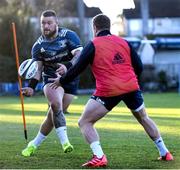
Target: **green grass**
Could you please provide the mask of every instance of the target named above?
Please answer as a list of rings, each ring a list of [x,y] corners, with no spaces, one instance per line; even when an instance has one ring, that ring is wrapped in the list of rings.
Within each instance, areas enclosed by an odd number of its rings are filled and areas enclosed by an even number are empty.
[[[103,149],[107,156],[109,163],[107,169],[180,169],[180,95],[173,93],[165,93],[163,94],[144,94],[147,111],[152,119],[157,123],[165,142],[170,151],[174,154],[175,160],[171,162],[165,162],[157,161],[158,152],[153,143],[147,136],[142,128],[131,114],[124,104],[119,105],[104,118],[96,124],[97,129],[100,135]],[[88,145],[85,142],[78,127],[77,123],[85,104],[89,97],[90,96],[79,96],[73,103],[69,109],[72,114],[66,115],[69,137],[71,142],[75,148],[74,152],[69,154],[64,154],[54,131],[50,134],[44,143],[40,147],[34,156],[27,158],[21,157],[21,150],[26,146],[26,142],[24,139],[20,100],[18,97],[0,97],[0,168],[5,169],[79,169],[83,163],[91,157],[91,152]],[[47,107],[46,99],[43,97],[38,97],[36,96],[32,98],[25,98],[25,109],[28,137],[28,141],[32,139],[37,134],[40,124],[46,115]]]

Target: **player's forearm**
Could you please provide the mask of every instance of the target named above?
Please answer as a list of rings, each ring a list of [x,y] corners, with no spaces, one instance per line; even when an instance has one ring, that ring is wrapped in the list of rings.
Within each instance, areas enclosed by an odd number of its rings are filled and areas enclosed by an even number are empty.
[[[88,63],[82,63],[81,60],[78,60],[78,61],[74,66],[70,67],[70,68],[66,74],[60,78],[60,84],[64,85],[65,84],[66,84],[70,82],[76,77],[87,67]]]
[[[87,66],[93,62],[95,49],[92,43],[88,43],[90,44],[87,44],[81,53],[80,56],[78,56],[77,62],[71,67],[65,75],[60,78],[60,84],[65,84],[71,81],[81,73]]]
[[[70,61],[65,64],[66,68],[68,69],[76,64],[78,60],[81,53],[81,52],[82,51],[78,50],[74,52],[74,56],[73,57]]]
[[[75,62],[76,64],[78,60],[81,53],[80,49],[79,51],[78,49],[74,54],[74,56],[70,62],[71,62],[74,67],[75,64]]]
[[[38,61],[38,70],[35,76],[31,79],[30,80],[28,86],[28,87],[32,87],[30,88],[35,89],[37,85],[41,78],[42,70],[42,66],[43,68],[42,63],[41,61]]]

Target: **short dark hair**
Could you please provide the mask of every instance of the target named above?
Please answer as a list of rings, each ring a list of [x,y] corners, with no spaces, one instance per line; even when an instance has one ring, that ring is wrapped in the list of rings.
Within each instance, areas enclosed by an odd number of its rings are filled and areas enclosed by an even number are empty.
[[[50,16],[57,17],[56,12],[53,10],[46,10],[42,12],[41,16],[48,17],[52,17]]]
[[[96,15],[93,19],[93,25],[96,26],[97,29],[100,30],[104,30],[105,29],[110,30],[111,21],[110,21],[109,17],[105,16],[107,15],[101,14]]]

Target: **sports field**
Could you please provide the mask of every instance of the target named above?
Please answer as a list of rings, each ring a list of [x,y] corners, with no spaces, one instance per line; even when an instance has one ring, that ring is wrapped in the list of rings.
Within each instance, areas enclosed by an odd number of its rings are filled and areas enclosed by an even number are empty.
[[[145,102],[149,115],[157,124],[161,132],[165,142],[171,152],[174,156],[175,160],[171,162],[165,162],[157,161],[158,153],[155,146],[145,133],[142,128],[124,105],[120,104],[104,118],[96,124],[98,130],[100,135],[103,149],[106,154],[109,161],[108,169],[180,169],[180,95],[173,93],[166,93],[162,94],[144,94]],[[21,156],[21,150],[26,146],[26,142],[24,138],[23,125],[22,121],[20,99],[17,97],[0,97],[0,168],[5,169],[80,169],[82,164],[91,157],[91,152],[88,145],[87,145],[82,137],[77,124],[80,115],[89,96],[79,96],[73,103],[69,109],[71,114],[66,115],[69,137],[75,149],[73,153],[65,154],[63,152],[54,131],[49,136],[45,142],[40,147],[33,157],[27,158]],[[47,110],[47,105],[46,100],[43,96],[41,97],[36,96],[31,98],[25,98],[25,109],[28,137],[28,141],[32,139],[36,134]]]

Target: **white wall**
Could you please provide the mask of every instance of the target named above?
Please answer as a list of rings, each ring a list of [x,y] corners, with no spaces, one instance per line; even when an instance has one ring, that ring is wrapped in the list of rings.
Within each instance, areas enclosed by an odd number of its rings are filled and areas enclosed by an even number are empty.
[[[149,27],[149,34],[180,34],[180,18],[158,18],[154,19],[149,19],[149,23],[148,21]],[[129,36],[142,36],[142,20],[140,19],[129,19],[131,20],[127,20],[127,33],[129,33],[128,37]]]

